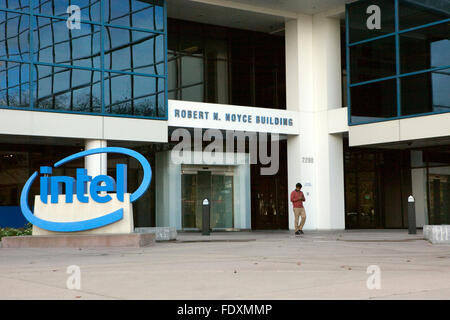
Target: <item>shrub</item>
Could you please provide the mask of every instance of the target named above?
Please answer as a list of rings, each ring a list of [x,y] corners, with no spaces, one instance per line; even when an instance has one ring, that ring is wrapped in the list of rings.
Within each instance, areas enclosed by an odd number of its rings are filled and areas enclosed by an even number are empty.
[[[32,226],[29,222],[24,228],[14,229],[16,228],[0,228],[0,240],[2,237],[15,236],[28,236],[32,234]]]

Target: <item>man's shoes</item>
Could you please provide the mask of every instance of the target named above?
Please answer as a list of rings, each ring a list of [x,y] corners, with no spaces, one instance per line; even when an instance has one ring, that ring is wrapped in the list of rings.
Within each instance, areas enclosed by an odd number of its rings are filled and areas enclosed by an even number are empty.
[[[296,231],[295,234],[296,235],[301,235],[300,231]]]
[[[301,230],[298,231],[300,235],[303,235],[305,233]]]

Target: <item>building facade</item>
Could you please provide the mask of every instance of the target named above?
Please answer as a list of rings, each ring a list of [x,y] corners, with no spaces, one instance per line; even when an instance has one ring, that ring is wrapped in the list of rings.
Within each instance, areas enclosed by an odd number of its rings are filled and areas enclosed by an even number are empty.
[[[305,229],[323,230],[340,229],[408,228],[407,199],[411,194],[416,198],[416,224],[450,224],[450,2],[421,0],[301,1],[272,2],[199,0],[71,0],[2,0],[0,4],[0,226],[19,226],[25,223],[18,209],[21,189],[32,171],[81,150],[107,146],[121,146],[140,151],[149,161],[154,171],[150,189],[134,204],[134,223],[136,227],[173,227],[181,231],[201,230],[202,224],[202,199],[211,199],[211,230],[293,229],[294,221],[288,193],[301,181],[307,199],[305,206],[308,216]],[[114,173],[115,163],[128,164],[128,190],[134,190],[142,179],[142,171],[138,164],[119,155],[102,155],[88,157],[59,168],[57,174],[74,176],[76,168],[85,167],[90,175]]]

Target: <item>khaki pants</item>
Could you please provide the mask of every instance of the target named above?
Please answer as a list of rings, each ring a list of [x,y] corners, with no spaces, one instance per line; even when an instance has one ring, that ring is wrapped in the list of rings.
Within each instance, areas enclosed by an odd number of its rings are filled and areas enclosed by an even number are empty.
[[[294,208],[295,222],[295,232],[302,230],[306,220],[306,212],[304,208]],[[301,221],[299,225],[299,219],[301,216]]]

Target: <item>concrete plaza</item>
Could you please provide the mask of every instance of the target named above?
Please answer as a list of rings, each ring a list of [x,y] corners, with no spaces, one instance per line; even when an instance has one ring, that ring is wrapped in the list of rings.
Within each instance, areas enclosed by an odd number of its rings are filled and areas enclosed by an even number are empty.
[[[433,245],[424,240],[421,234],[410,236],[405,230],[396,231],[367,231],[307,232],[303,237],[295,237],[292,232],[252,232],[214,233],[210,236],[204,236],[194,233],[180,233],[176,242],[160,242],[151,247],[136,249],[0,249],[0,299],[327,299],[450,299],[450,245]],[[67,290],[66,282],[70,274],[66,273],[69,265],[79,266],[81,271],[81,290]],[[367,268],[374,265],[380,268],[381,288],[369,290],[366,283],[371,275],[367,273]]]

